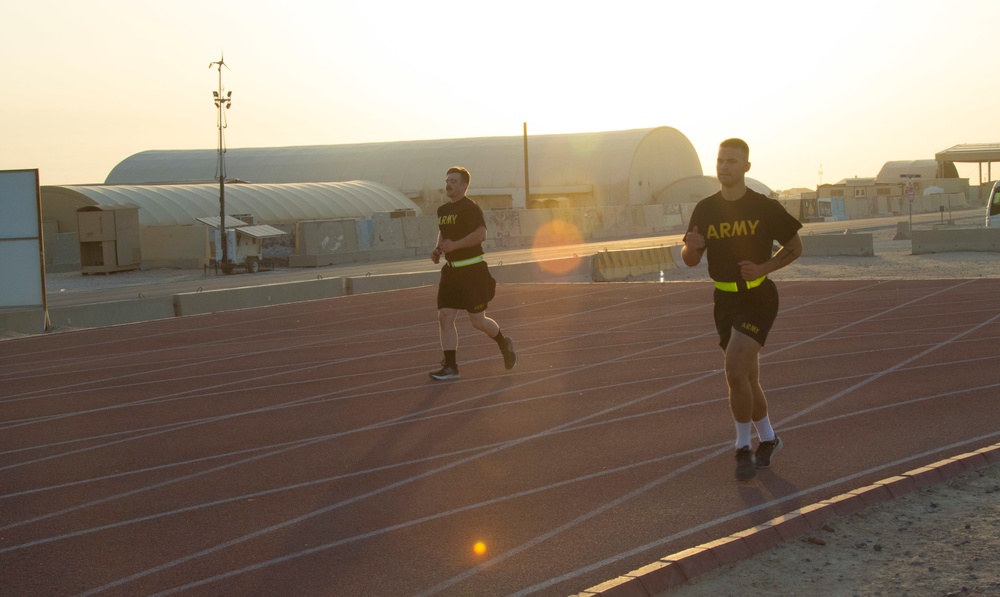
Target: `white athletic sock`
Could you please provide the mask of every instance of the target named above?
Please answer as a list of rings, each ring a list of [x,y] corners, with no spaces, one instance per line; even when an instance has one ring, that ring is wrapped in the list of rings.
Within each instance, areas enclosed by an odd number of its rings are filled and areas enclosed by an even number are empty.
[[[737,438],[735,446],[737,450],[750,445],[751,439],[752,422],[741,423],[734,420],[737,433]]]
[[[753,421],[753,425],[757,432],[757,434],[760,440],[766,442],[775,440],[775,433],[772,427],[769,419],[769,415],[764,415],[766,416],[758,421]]]

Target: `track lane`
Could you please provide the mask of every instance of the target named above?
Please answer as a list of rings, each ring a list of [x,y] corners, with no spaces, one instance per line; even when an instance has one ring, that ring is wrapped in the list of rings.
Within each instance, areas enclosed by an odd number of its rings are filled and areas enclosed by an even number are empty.
[[[432,301],[428,288],[392,293],[389,306],[334,300],[284,312],[276,306],[254,311],[269,323],[247,334],[248,313],[211,315],[211,333],[155,322],[145,340],[130,326],[14,341],[25,353],[67,355],[54,339],[70,337],[100,364],[102,346],[124,363],[78,386],[68,383],[85,363],[66,356],[62,374],[58,358],[26,377],[15,354],[0,354],[0,380],[26,384],[20,404],[60,403],[64,420],[7,419],[10,397],[3,395],[0,508],[12,513],[0,544],[0,563],[18,561],[21,594],[135,594],[276,594],[292,585],[303,594],[361,591],[370,594],[569,594],[662,555],[896,471],[995,439],[995,424],[980,415],[996,390],[996,302],[996,280],[783,284],[783,310],[762,359],[765,387],[789,447],[772,468],[747,487],[731,482],[731,423],[727,421],[720,357],[710,319],[710,293],[703,284],[505,286],[492,311],[517,343],[522,363],[512,372],[503,372],[493,344],[473,333],[462,333],[462,380],[452,384],[430,383],[425,374],[438,358],[432,309],[412,307],[394,316],[393,309]],[[183,356],[188,342],[202,361],[231,356],[252,364],[240,371],[201,369]],[[871,446],[853,467],[834,457],[849,437],[863,438]],[[110,389],[125,375],[146,387],[142,396]],[[475,536],[488,540],[488,555],[478,559],[470,550]],[[350,315],[342,329],[331,323],[341,301]],[[65,578],[50,578],[48,561],[65,565]],[[241,342],[220,342],[216,335],[235,330]],[[152,353],[175,354],[176,360],[143,359]],[[113,335],[130,338],[127,350]]]

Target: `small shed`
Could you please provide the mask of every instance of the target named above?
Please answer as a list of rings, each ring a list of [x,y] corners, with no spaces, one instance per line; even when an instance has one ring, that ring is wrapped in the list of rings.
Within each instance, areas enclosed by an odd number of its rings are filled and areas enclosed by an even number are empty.
[[[140,231],[138,211],[139,207],[129,204],[101,205],[83,206],[77,210],[78,240],[80,247],[81,272],[85,275],[95,273],[106,273],[139,269],[141,265]]]

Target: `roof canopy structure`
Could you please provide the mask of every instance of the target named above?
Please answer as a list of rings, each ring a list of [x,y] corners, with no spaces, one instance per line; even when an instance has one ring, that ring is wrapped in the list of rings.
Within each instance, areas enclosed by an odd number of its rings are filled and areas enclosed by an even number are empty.
[[[369,217],[376,213],[419,209],[412,201],[397,191],[377,183],[365,181],[334,183],[286,184],[229,184],[225,186],[226,214],[252,214],[256,222],[267,224],[291,224],[304,220],[314,220]],[[189,185],[51,186],[41,188],[46,218],[59,220],[61,231],[76,231],[76,210],[86,205],[117,205],[130,204],[139,207],[139,225],[144,226],[192,225],[201,217],[218,216],[220,211],[220,190],[217,184],[193,184]]]
[[[993,181],[991,167],[993,162],[1000,162],[1000,143],[982,143],[978,144],[959,144],[935,154],[935,160],[942,163],[979,163],[980,183],[983,182],[982,172],[984,162],[987,166],[987,181]]]
[[[525,207],[524,139],[520,136],[292,147],[227,149],[226,170],[231,177],[257,185],[358,180],[375,181],[413,198],[422,197],[425,204],[436,204],[443,200],[443,183],[448,166],[466,166],[473,175],[469,195],[507,195],[515,198],[514,207]],[[701,163],[693,146],[685,136],[671,127],[619,131],[528,136],[528,165],[531,194],[550,193],[592,192],[598,205],[649,204],[655,194],[679,179],[702,175]],[[216,172],[217,150],[149,150],[126,158],[113,169],[105,181],[107,185],[169,183],[211,180]]]
[[[940,162],[977,163],[1000,162],[1000,143],[990,143],[986,144],[959,144],[935,154],[935,160]]]

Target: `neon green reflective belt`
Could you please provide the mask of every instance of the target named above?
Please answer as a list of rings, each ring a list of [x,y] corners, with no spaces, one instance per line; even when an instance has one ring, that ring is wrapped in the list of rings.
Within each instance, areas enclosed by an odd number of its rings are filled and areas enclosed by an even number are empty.
[[[480,255],[478,256],[467,259],[452,262],[451,260],[447,263],[452,267],[457,268],[475,264],[483,261],[485,256]]]
[[[738,292],[740,288],[738,282],[723,282],[715,281],[714,284],[717,289],[728,292]],[[746,288],[751,289],[756,287],[763,283],[766,279],[766,275],[751,281],[746,281]]]

